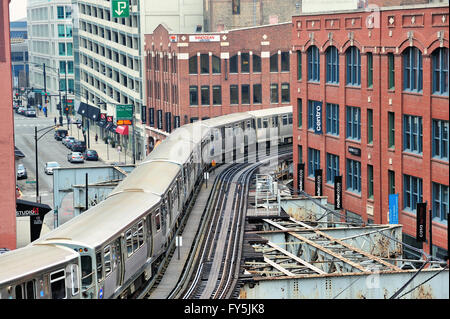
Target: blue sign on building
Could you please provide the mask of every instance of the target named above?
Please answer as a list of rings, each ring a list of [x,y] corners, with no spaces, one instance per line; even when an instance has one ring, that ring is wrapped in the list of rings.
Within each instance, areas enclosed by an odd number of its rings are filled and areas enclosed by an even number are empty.
[[[399,202],[398,204],[399,198],[399,194],[389,194],[389,224],[397,224],[399,223],[398,216],[398,212]]]
[[[316,134],[322,134],[322,104],[321,102],[317,102],[315,103],[314,104],[314,130]]]

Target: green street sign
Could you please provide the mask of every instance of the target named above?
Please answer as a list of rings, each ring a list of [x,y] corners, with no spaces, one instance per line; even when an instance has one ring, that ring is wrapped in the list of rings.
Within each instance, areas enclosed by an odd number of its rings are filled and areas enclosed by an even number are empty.
[[[26,184],[36,183],[36,180],[29,180],[31,181],[26,181]]]
[[[116,108],[116,119],[119,120],[130,120],[130,122],[133,118],[133,105],[129,104],[131,105],[117,105]]]
[[[127,0],[113,0],[111,1],[112,7],[112,17],[115,18],[124,18],[129,17],[129,1]]]

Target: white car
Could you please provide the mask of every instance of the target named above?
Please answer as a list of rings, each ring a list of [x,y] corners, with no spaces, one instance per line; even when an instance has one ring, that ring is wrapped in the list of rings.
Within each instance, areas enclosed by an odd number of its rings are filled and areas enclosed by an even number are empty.
[[[60,167],[59,163],[55,162],[46,162],[44,170],[45,173],[51,175],[53,174],[53,170],[54,168],[58,168]]]

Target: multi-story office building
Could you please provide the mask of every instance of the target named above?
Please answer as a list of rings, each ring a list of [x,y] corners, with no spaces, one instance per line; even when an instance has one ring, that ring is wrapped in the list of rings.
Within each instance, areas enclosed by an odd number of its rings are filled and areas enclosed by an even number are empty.
[[[348,218],[357,218],[365,223],[388,223],[389,194],[398,194],[399,223],[402,224],[406,242],[416,245],[416,203],[427,202],[427,209],[432,211],[433,255],[444,256],[448,252],[447,238],[449,202],[449,38],[449,12],[448,3],[381,8],[376,11],[358,10],[324,13],[304,14],[293,17],[292,43],[295,54],[292,89],[295,98],[294,109],[294,164],[305,163],[304,191],[315,194],[315,169],[321,169],[323,173],[323,194],[334,203],[334,177],[341,174],[343,181],[343,210]],[[300,187],[298,176],[294,173],[294,186]],[[428,252],[428,243],[423,246]]]
[[[163,25],[158,26],[152,34],[147,34],[145,40],[146,70],[145,74],[148,112],[146,129],[149,140],[150,151],[153,142],[164,137],[161,131],[168,133],[179,126],[194,121],[232,113],[286,105],[291,105],[291,64],[293,63],[290,44],[291,23],[271,25],[208,33],[175,33]]]
[[[178,0],[156,1],[130,0],[129,5],[129,16],[122,18],[113,18],[112,2],[104,0],[95,2],[84,0],[78,0],[74,2],[75,70],[75,85],[76,101],[80,102],[81,110],[86,107],[89,111],[85,119],[90,121],[91,129],[98,118],[99,112],[116,119],[116,105],[133,105],[134,113],[134,131],[132,136],[117,134],[115,125],[104,126],[104,121],[99,121],[96,129],[102,138],[108,135],[130,150],[133,146],[135,150],[135,156],[138,160],[143,158],[146,154],[145,133],[142,123],[141,111],[145,106],[145,87],[142,80],[144,72],[142,59],[143,53],[143,34],[151,33],[158,24],[164,21],[177,30],[188,30],[193,33],[197,25],[202,24],[203,14],[201,0],[185,1],[182,6]]]
[[[74,83],[73,47],[72,28],[72,6],[70,0],[57,0],[53,1],[41,0],[28,0],[27,7],[28,36],[29,54],[29,85],[35,89],[45,91],[49,93],[48,104],[39,92],[36,95],[36,102],[46,107],[51,112],[57,113],[57,105],[60,101],[60,95],[64,107],[64,99],[67,95],[67,101],[73,101]]]
[[[13,82],[13,88],[24,88],[28,87],[28,74],[29,70],[28,59],[27,27],[26,18],[11,22],[10,23],[11,55],[12,72]]]
[[[0,248],[16,249],[16,199],[15,192],[16,178],[15,173],[14,138],[14,122],[12,108],[13,101],[11,67],[10,33],[9,20],[9,1],[0,1],[0,73],[2,76],[0,79],[0,134],[1,138],[0,157],[0,166],[2,169],[2,177],[0,180],[0,201],[1,205],[0,214]]]

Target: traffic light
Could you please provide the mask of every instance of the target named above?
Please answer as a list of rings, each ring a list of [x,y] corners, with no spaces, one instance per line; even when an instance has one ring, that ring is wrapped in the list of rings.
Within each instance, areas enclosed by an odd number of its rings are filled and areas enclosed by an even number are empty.
[[[65,106],[64,110],[64,114],[68,114],[69,112],[69,107],[67,106]]]
[[[48,103],[47,94],[47,92],[45,92],[44,96],[45,94],[45,103]]]
[[[16,92],[15,95],[17,99],[19,97],[19,93]]]

